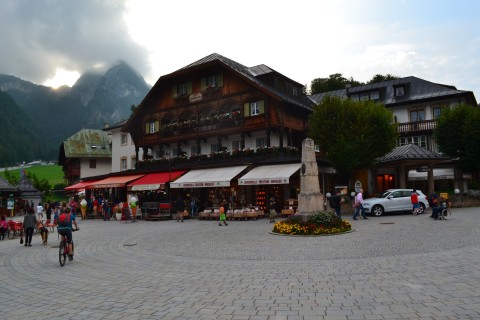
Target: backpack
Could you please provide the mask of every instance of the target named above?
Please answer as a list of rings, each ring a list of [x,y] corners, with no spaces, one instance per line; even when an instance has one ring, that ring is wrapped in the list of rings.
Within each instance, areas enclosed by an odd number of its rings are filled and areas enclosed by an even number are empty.
[[[69,227],[70,218],[70,214],[67,215],[66,213],[61,213],[58,219],[58,227]]]

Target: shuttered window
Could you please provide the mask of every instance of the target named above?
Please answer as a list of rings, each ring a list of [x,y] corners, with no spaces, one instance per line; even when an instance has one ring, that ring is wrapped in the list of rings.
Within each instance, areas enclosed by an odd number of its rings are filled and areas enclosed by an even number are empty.
[[[258,101],[247,103],[244,104],[244,115],[247,116],[253,116],[258,115],[266,113],[265,112],[264,100],[260,100],[262,101]]]

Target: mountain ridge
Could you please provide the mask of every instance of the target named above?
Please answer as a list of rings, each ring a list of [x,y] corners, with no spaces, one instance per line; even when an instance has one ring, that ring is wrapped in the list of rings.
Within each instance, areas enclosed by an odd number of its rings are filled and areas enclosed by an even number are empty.
[[[139,104],[151,88],[145,81],[143,77],[126,63],[121,61],[102,73],[87,72],[81,75],[72,87],[65,86],[55,89],[27,81],[12,75],[0,74],[0,91],[11,97],[17,106],[26,113],[26,122],[30,118],[33,127],[40,138],[40,142],[45,144],[47,151],[45,155],[50,161],[57,158],[60,144],[66,139],[82,128],[101,129],[105,123],[114,124],[126,119],[131,115],[131,106]],[[11,132],[3,133],[9,135],[20,135],[22,130],[16,130],[9,127]],[[16,162],[29,161],[40,157],[31,158],[7,159]],[[5,121],[15,121],[9,112]],[[0,162],[8,160],[0,154]],[[10,108],[14,108],[8,103],[4,102]]]

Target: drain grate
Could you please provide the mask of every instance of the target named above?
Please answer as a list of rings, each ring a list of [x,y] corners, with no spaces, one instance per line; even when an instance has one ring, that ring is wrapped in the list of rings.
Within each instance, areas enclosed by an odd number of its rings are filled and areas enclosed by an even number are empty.
[[[380,224],[394,224],[394,222],[380,222]]]
[[[138,244],[136,243],[132,243],[128,244],[126,243],[123,245],[127,247],[130,246],[135,246]]]

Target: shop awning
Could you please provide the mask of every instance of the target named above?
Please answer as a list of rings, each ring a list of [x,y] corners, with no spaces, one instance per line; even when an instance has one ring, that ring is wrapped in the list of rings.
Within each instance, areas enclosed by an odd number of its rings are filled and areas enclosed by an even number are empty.
[[[139,191],[156,190],[164,187],[166,183],[172,181],[176,179],[181,175],[182,175],[187,171],[182,170],[180,171],[176,171],[155,173],[151,173],[146,175],[135,181],[128,184],[128,188],[132,191]]]
[[[82,189],[84,189],[91,184],[95,183],[96,182],[100,180],[91,180],[93,181],[88,181],[80,182],[76,184],[69,186],[63,189],[66,191],[74,191]]]
[[[454,169],[452,168],[434,168],[433,171],[433,176],[434,180],[453,180],[454,178]],[[427,172],[418,172],[415,170],[410,170],[408,174],[408,180],[410,181],[421,180],[427,180],[428,174]],[[471,178],[471,175],[467,174],[463,174],[463,179],[467,179]]]
[[[170,188],[191,188],[214,187],[224,187],[229,186],[232,179],[243,171],[248,166],[237,166],[233,167],[229,167],[208,169],[198,170],[192,170],[187,173],[175,181],[170,183]]]
[[[126,176],[115,176],[104,179],[96,182],[85,187],[88,189],[93,189],[112,188],[125,187],[128,182],[135,180],[144,176],[145,175],[130,175]]]
[[[276,165],[260,166],[256,167],[240,178],[238,180],[239,185],[259,185],[282,184],[288,184],[289,182],[290,176],[300,169],[301,165],[299,162],[294,164],[286,164]]]

